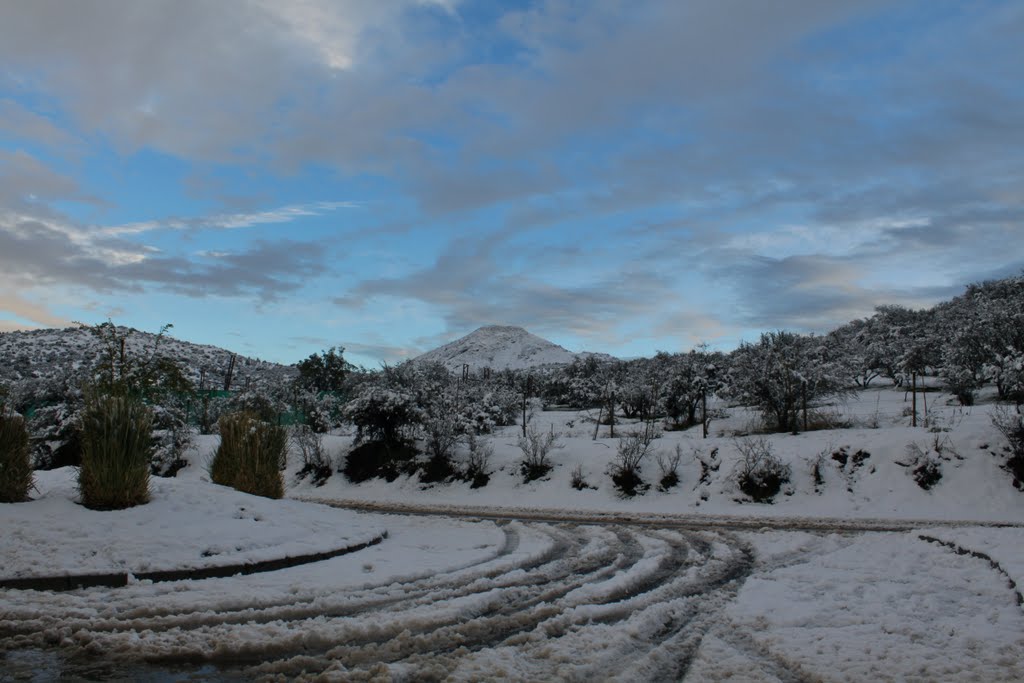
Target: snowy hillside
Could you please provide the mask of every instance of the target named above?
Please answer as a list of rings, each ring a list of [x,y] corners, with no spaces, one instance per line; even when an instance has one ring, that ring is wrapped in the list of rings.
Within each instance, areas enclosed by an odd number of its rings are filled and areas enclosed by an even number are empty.
[[[517,370],[547,365],[562,365],[570,363],[577,358],[597,357],[602,360],[612,360],[610,355],[586,352],[574,353],[554,343],[530,333],[521,327],[492,325],[482,327],[463,337],[417,357],[412,362],[432,362],[444,364],[450,371],[459,371],[467,364],[472,371],[487,368],[498,370],[510,369]]]
[[[71,327],[63,329],[48,329],[0,333],[0,382],[11,384],[34,380],[72,381],[78,372],[85,370],[95,362],[104,346],[88,327]],[[126,353],[129,357],[140,358],[150,355],[156,347],[159,355],[174,360],[198,388],[201,378],[206,388],[222,389],[230,367],[233,387],[241,387],[248,383],[272,383],[295,373],[293,368],[238,355],[232,363],[233,352],[221,348],[178,340],[166,334],[158,341],[156,334],[118,327],[118,336],[127,336]]]

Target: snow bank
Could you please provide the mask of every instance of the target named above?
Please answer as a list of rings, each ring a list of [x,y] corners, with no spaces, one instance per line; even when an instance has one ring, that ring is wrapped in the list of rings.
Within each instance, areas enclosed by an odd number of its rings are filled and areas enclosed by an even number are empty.
[[[763,438],[781,460],[792,468],[792,479],[770,505],[753,503],[734,483],[740,455],[736,437],[756,426],[758,415],[744,408],[727,408],[728,417],[712,421],[710,438],[702,439],[699,427],[679,432],[666,432],[654,442],[654,449],[665,454],[681,449],[680,485],[663,492],[656,489],[661,474],[654,454],[642,462],[642,477],[652,486],[646,494],[630,499],[621,499],[608,474],[619,444],[603,424],[594,440],[596,413],[552,411],[536,413],[531,420],[539,430],[559,433],[561,448],[552,451],[553,472],[542,480],[524,484],[519,471],[518,427],[505,427],[492,436],[491,483],[477,490],[462,482],[424,486],[414,475],[389,483],[379,479],[355,485],[336,474],[320,489],[289,477],[289,496],[364,503],[558,510],[581,512],[781,518],[874,519],[1024,523],[1024,495],[1013,488],[1011,476],[1001,468],[1000,436],[990,423],[991,403],[963,409],[947,394],[930,393],[928,418],[914,428],[903,413],[909,403],[903,390],[887,387],[863,391],[847,402],[825,409],[853,427],[792,434],[752,435],[746,438]],[[937,446],[943,477],[931,490],[924,490],[913,480],[910,448],[934,455]],[[352,445],[351,436],[328,436],[324,442],[338,464]],[[702,461],[716,450],[721,464],[702,481]],[[578,465],[591,488],[578,491],[571,487],[572,470]],[[617,435],[637,427],[624,422],[616,426]],[[812,467],[819,461],[820,481],[816,481]]]
[[[0,578],[12,578],[94,573],[135,572],[227,565],[330,551],[366,542],[380,535],[384,529],[379,520],[371,522],[359,514],[291,500],[272,501],[199,480],[152,478],[150,503],[121,511],[92,511],[77,504],[76,469],[65,468],[36,474],[37,498],[28,503],[0,505],[0,557],[4,557]]]

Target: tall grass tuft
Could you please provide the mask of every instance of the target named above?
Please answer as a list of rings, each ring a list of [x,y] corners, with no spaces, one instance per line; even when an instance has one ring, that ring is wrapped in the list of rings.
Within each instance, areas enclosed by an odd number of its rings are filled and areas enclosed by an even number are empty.
[[[282,498],[284,493],[284,483],[281,471],[284,467],[287,450],[287,433],[284,428],[260,421],[250,413],[241,412],[223,415],[218,421],[221,438],[221,442],[210,464],[211,480],[215,483],[232,487],[240,491],[269,498]]]
[[[32,485],[33,479],[30,455],[28,432],[23,417],[7,414],[0,405],[0,503],[22,502],[27,499],[29,489]]]
[[[149,482],[152,445],[151,431],[153,420],[153,412],[136,397],[95,395],[88,398],[81,420],[82,461],[79,470],[78,483],[83,505],[91,509],[105,510],[122,509],[145,503],[149,500]]]

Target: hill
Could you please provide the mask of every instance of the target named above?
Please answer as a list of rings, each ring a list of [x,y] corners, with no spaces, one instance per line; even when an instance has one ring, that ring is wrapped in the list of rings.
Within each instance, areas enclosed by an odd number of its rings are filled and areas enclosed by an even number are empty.
[[[613,360],[612,356],[587,352],[574,353],[552,342],[530,333],[521,327],[492,325],[482,327],[461,338],[412,359],[414,363],[433,362],[442,364],[453,372],[459,372],[466,364],[473,371],[485,368],[500,370],[508,369],[517,370],[542,366],[570,364],[577,358],[597,357],[602,360]]]
[[[89,327],[71,327],[62,329],[48,329],[0,333],[0,382],[9,385],[52,381],[57,383],[72,382],[95,363],[103,349],[103,343]],[[296,368],[242,356],[215,346],[197,344],[176,339],[166,334],[162,336],[118,326],[117,335],[126,337],[126,355],[137,358],[147,356],[156,350],[159,355],[175,361],[196,388],[223,389],[230,370],[232,388],[275,383],[295,376]]]

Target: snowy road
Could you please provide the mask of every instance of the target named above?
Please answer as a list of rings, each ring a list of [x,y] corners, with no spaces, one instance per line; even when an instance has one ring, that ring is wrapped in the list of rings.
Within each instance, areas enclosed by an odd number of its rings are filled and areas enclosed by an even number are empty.
[[[538,522],[491,522],[385,517],[389,541],[359,554],[266,575],[53,594],[9,590],[0,594],[0,636],[7,649],[21,653],[57,646],[64,672],[102,662],[115,675],[156,678],[185,666],[210,676],[290,680],[302,676],[327,680],[780,680],[1021,680],[1024,676],[1024,616],[1003,576],[975,558],[955,554],[908,533],[882,532],[833,534],[786,531],[744,532]],[[7,657],[8,667],[16,666],[20,654]]]

